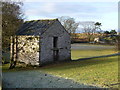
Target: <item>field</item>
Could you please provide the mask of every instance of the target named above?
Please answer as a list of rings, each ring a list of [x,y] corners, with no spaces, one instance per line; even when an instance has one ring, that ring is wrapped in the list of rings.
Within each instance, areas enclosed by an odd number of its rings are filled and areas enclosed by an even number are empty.
[[[89,85],[101,87],[112,88],[117,88],[118,86],[118,56],[115,56],[113,57],[95,58],[87,60],[77,61],[74,60],[70,62],[66,62],[58,63],[50,65],[45,66],[40,68],[40,67],[35,68],[31,67],[23,68],[18,68],[18,67],[12,70],[8,70],[8,65],[4,65],[3,68],[3,72],[10,71],[14,72],[15,71],[24,71],[26,70],[32,72],[34,70],[40,71],[57,76],[57,77],[61,77],[66,79],[70,79],[76,82],[86,84],[84,85]],[[85,44],[81,45],[81,47],[83,46],[84,48],[79,48],[80,46],[76,44],[72,46],[72,52],[71,50],[72,55],[72,59],[84,58],[88,57],[99,56],[112,54],[117,53],[114,49],[114,47],[112,46],[98,46],[88,45],[88,47],[87,49]],[[93,48],[94,47],[96,48]]]
[[[107,46],[103,45],[98,45],[84,44],[74,44],[72,45],[71,46],[71,50],[72,48],[71,52],[71,56],[72,60],[83,58],[85,58],[99,56],[107,55],[117,53],[117,51],[116,51],[114,46],[105,45]]]

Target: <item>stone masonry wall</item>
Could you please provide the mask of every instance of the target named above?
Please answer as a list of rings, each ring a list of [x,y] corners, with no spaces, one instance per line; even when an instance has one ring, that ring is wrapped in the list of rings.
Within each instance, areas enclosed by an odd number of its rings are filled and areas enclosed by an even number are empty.
[[[39,37],[29,36],[18,36],[18,61],[20,62],[24,62],[26,64],[35,65],[39,65],[39,47],[40,49],[39,44]]]
[[[59,22],[58,21],[54,23],[55,24],[51,26],[41,37],[41,60],[40,58],[41,62],[42,63],[53,62],[53,37],[58,37],[58,47],[57,47],[59,50],[59,59],[58,61],[70,60],[71,58],[71,49],[70,36],[66,30],[65,32],[65,29],[61,26]]]

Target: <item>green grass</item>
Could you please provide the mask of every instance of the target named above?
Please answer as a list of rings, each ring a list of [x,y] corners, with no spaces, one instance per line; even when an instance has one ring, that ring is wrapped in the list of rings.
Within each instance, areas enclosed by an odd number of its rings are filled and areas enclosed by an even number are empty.
[[[72,60],[82,58],[92,57],[97,56],[107,55],[117,53],[117,52],[111,49],[106,49],[104,50],[72,50],[71,53]]]
[[[112,86],[112,84],[114,84],[118,83],[118,56],[113,56],[115,57],[111,57],[92,59],[83,61],[79,61],[69,62],[68,64],[68,62],[60,64],[56,64],[47,66],[40,69],[41,70],[50,74],[57,75],[55,76],[60,76],[65,78],[69,78],[80,83],[88,84],[90,85],[94,85],[102,87],[118,87],[118,85],[114,85]]]

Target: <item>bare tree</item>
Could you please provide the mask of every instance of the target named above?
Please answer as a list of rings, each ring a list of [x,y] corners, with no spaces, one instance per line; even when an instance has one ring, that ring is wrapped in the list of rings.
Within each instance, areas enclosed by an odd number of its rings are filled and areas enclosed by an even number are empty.
[[[9,46],[10,44],[10,36],[14,35],[18,28],[23,22],[23,15],[24,15],[21,9],[21,8],[23,5],[23,3],[16,0],[16,2],[9,0],[8,1],[6,0],[4,1],[0,1],[0,2],[2,5],[1,9],[2,7],[2,13],[0,13],[2,16],[2,39],[3,43],[2,41],[3,50],[5,48],[11,47]]]
[[[61,23],[68,32],[69,34],[70,32],[71,38],[71,42],[74,42],[75,34],[76,31],[78,27],[79,23],[75,22],[75,19],[68,16],[63,16],[58,18]]]
[[[2,15],[2,47],[5,52],[6,49],[7,53],[9,51],[11,40],[10,42],[10,38],[12,35],[14,39],[15,37],[14,38],[15,34],[19,27],[23,22],[23,17],[24,15],[21,8],[23,6],[23,2],[19,1],[20,0],[16,1],[8,0],[9,1],[5,0],[4,1],[0,1],[0,3],[3,5],[1,6],[2,12],[1,11],[0,15]],[[12,56],[10,64],[10,68],[14,68],[16,63],[16,62],[13,58]],[[13,39],[13,43],[15,43],[15,42]]]
[[[75,33],[77,28],[78,28],[79,23],[76,23],[74,18],[72,18],[67,16],[63,16],[58,18],[61,23],[70,34],[73,33]]]
[[[79,22],[79,24],[82,28],[83,32],[85,33],[87,37],[89,42],[90,42],[92,37],[96,31],[95,24],[95,22],[91,21],[87,21],[83,22]]]

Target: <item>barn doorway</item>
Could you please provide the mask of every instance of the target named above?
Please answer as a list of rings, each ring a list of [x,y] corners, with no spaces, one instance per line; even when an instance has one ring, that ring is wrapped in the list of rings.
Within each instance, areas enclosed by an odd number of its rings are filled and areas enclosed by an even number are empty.
[[[59,55],[59,50],[54,50],[53,53],[53,57],[54,61],[58,61]]]
[[[59,56],[58,43],[58,37],[53,37],[53,57],[54,61],[58,61],[59,57]]]

